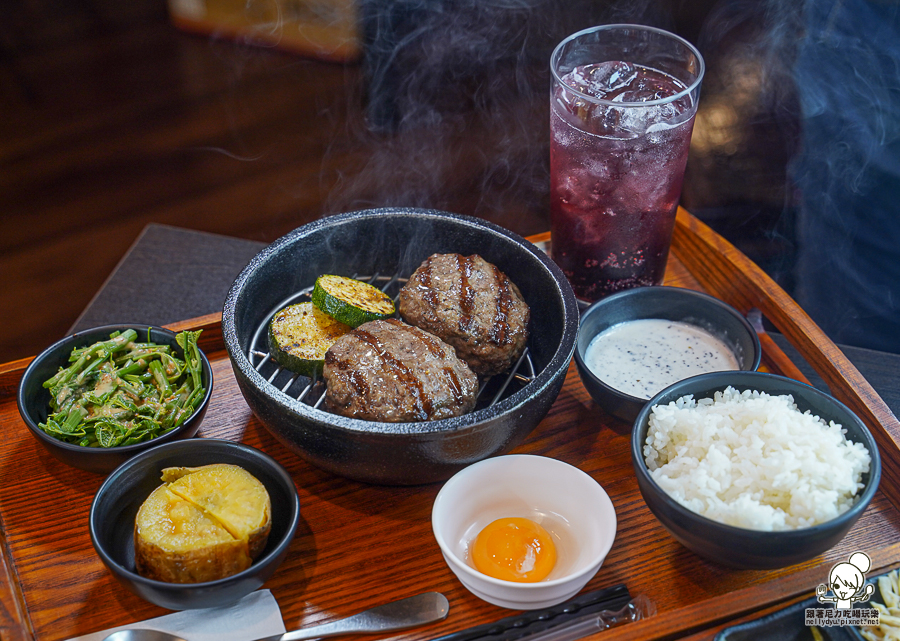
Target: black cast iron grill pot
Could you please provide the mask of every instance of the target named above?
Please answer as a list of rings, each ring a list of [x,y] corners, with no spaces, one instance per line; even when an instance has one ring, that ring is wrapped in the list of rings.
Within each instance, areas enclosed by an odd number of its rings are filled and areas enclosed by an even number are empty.
[[[330,216],[301,227],[272,243],[251,260],[233,283],[224,305],[222,325],[225,343],[240,390],[255,415],[278,440],[308,462],[335,474],[373,484],[412,485],[443,481],[468,464],[506,452],[524,440],[548,412],[562,387],[575,347],[579,314],[576,299],[562,272],[545,253],[521,237],[494,224],[471,217],[430,210],[406,208],[381,208]],[[522,386],[513,386],[493,402],[461,417],[417,423],[386,423],[352,419],[325,412],[308,399],[289,394],[263,376],[249,356],[269,318],[299,292],[308,290],[319,275],[331,273],[352,276],[385,274],[407,278],[431,253],[478,254],[501,269],[520,289],[532,313],[527,353],[534,372]]]

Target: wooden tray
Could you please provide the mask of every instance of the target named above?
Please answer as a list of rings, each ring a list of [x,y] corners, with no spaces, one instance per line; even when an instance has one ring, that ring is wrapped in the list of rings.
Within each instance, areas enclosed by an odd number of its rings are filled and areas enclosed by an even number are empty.
[[[793,344],[829,385],[835,396],[853,408],[876,434],[884,466],[880,491],[857,525],[837,547],[812,561],[779,571],[737,571],[706,562],[681,546],[658,523],[643,503],[630,465],[629,426],[605,414],[591,400],[571,366],[563,389],[548,416],[516,452],[552,456],[582,468],[604,486],[616,507],[619,523],[616,543],[587,591],[623,582],[633,595],[645,595],[656,607],[657,615],[604,632],[602,639],[707,638],[724,623],[813,594],[833,564],[862,549],[873,558],[873,574],[900,561],[900,457],[898,420],[848,360],[783,291],[746,257],[683,209],[678,215],[666,284],[702,289],[745,311],[757,307]],[[252,414],[238,390],[222,340],[219,314],[173,324],[172,329],[203,328],[202,345],[214,367],[214,394],[199,436],[225,438],[260,448],[282,463],[292,474],[300,494],[302,522],[286,560],[267,585],[279,603],[288,630],[342,616],[394,599],[429,590],[443,591],[451,602],[450,615],[444,622],[398,634],[396,639],[429,639],[508,616],[512,612],[484,603],[465,590],[445,565],[430,530],[430,508],[441,484],[405,488],[368,486],[315,469],[282,447]],[[0,366],[0,421],[5,436],[0,451],[0,512],[3,555],[0,572],[0,633],[3,639],[59,640],[157,616],[167,613],[122,589],[93,552],[87,529],[89,506],[103,478],[62,465],[35,443],[19,417],[14,395],[29,358]],[[803,376],[765,336],[765,367],[795,377]]]

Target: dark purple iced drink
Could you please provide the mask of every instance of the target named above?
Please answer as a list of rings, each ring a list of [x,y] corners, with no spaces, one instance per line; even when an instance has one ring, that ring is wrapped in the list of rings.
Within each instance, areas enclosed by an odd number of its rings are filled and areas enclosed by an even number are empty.
[[[551,101],[551,215],[552,253],[579,298],[591,302],[622,289],[662,283],[686,164],[696,108],[695,96],[686,91],[686,85],[672,76],[652,68],[621,61],[610,61],[575,67],[554,85]]]

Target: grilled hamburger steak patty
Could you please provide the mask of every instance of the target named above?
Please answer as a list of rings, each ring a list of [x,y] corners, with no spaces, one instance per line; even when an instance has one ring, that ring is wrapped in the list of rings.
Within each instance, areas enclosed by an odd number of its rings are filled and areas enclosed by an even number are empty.
[[[434,254],[419,266],[399,293],[399,313],[406,322],[430,332],[453,346],[459,358],[466,362],[479,375],[492,375],[506,371],[515,363],[524,351],[528,337],[530,310],[517,286],[495,266],[477,255],[463,256],[459,254]]]
[[[457,358],[453,348],[431,334],[395,319],[369,321],[339,338],[325,354],[324,375],[327,385],[325,401],[328,411],[358,419],[389,422],[414,422],[447,418],[471,411],[475,405],[478,386],[477,377],[464,362]]]

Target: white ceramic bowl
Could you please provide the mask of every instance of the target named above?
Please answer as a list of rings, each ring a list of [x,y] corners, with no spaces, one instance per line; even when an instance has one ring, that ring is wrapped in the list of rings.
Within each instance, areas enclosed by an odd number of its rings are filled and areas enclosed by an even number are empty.
[[[449,567],[466,588],[481,599],[498,606],[519,610],[539,609],[557,604],[577,594],[597,572],[614,542],[616,531],[616,517],[613,505],[603,488],[590,476],[577,468],[555,459],[530,455],[504,455],[472,464],[449,479],[438,493],[432,509],[432,527],[437,542]],[[544,581],[531,583],[519,583],[492,578],[476,570],[468,561],[468,546],[482,529],[492,521],[506,517],[526,517],[540,523],[553,537],[558,553],[556,567]]]

